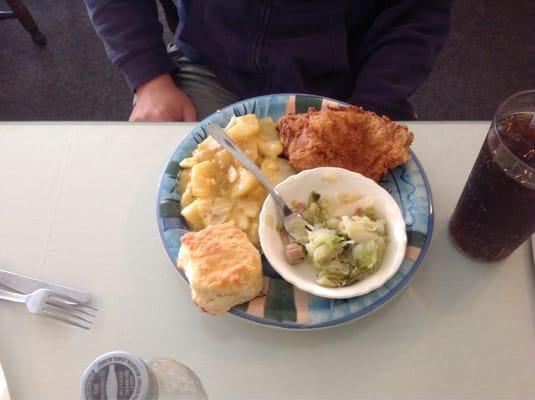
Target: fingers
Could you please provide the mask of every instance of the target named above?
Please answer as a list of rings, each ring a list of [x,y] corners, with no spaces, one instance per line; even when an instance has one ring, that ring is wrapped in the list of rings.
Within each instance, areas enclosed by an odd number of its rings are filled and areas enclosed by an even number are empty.
[[[134,107],[129,117],[128,121],[131,122],[136,122],[141,120],[138,118],[136,108]]]
[[[197,115],[195,107],[191,104],[187,105],[185,105],[183,109],[183,121],[186,122],[196,122],[197,120]]]
[[[129,118],[129,122],[171,122],[176,121],[193,122],[197,122],[197,115],[195,107],[191,104],[184,104],[178,109],[173,110],[173,112],[165,112],[161,110],[150,109],[140,109],[135,106]]]
[[[193,104],[187,95],[179,89],[173,84],[171,85],[160,85],[148,84],[138,91],[137,101],[128,120],[131,121],[152,121],[150,122],[163,121],[167,122],[174,121],[180,121],[193,122],[197,120],[197,113]]]
[[[139,107],[136,105],[133,110],[129,118],[129,122],[170,122],[175,121],[180,119],[179,117],[180,113],[177,112],[173,113],[162,110],[156,109],[151,107],[147,108],[143,107]]]

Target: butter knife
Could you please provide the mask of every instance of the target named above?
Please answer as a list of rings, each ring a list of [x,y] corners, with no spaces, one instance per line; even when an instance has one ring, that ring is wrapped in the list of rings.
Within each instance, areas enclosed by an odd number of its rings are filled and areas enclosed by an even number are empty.
[[[8,390],[7,381],[1,365],[0,363],[0,400],[11,400],[11,398]]]
[[[15,273],[0,269],[0,286],[4,286],[8,289],[14,290],[20,293],[27,294],[31,293],[39,289],[44,288],[52,290],[59,294],[61,294],[71,298],[81,303],[87,303],[90,299],[90,294],[82,291],[59,285],[49,282],[29,277]]]
[[[533,265],[535,268],[535,235],[534,233],[531,237],[531,243],[532,259]]]

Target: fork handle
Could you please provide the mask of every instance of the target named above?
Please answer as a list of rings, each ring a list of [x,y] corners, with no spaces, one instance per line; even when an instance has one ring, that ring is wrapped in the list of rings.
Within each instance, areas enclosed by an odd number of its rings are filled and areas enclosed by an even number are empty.
[[[26,301],[27,296],[22,294],[15,293],[0,289],[0,299],[16,302],[21,303],[25,303]]]

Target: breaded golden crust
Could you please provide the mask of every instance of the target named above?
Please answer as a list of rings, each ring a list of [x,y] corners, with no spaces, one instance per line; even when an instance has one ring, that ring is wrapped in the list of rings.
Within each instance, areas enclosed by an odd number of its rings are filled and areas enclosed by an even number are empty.
[[[385,116],[381,117],[374,113],[355,106],[343,107],[329,105],[318,111],[313,108],[309,109],[307,113],[286,115],[281,118],[277,125],[281,140],[284,146],[284,153],[288,158],[291,165],[299,171],[322,166],[329,166],[345,168],[362,174],[377,181],[390,170],[408,161],[409,157],[409,147],[413,140],[413,135],[406,126],[395,123]]]
[[[206,311],[213,314],[221,314],[235,305],[248,301],[260,294],[262,288],[263,280],[260,254],[258,250],[249,240],[246,234],[232,224],[228,223],[220,225],[210,226],[198,232],[188,232],[181,239],[182,244],[177,263],[180,268],[184,269],[190,283],[193,301]]]

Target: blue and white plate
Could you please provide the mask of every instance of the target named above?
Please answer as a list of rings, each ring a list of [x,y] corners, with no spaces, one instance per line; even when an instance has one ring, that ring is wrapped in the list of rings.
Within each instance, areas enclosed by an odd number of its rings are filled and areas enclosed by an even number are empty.
[[[317,297],[299,290],[281,278],[263,256],[264,284],[264,296],[233,308],[230,313],[250,321],[265,325],[288,329],[313,329],[329,327],[355,320],[371,313],[386,303],[403,290],[413,277],[422,262],[430,243],[433,227],[433,212],[431,192],[428,181],[421,165],[412,151],[409,162],[391,171],[380,183],[393,197],[398,204],[405,219],[408,239],[406,255],[398,272],[381,287],[365,295],[349,299],[334,300]],[[180,238],[189,228],[180,213],[180,194],[177,188],[176,179],[180,169],[179,162],[185,158],[189,157],[198,144],[207,137],[206,126],[212,122],[224,127],[233,115],[237,116],[252,113],[260,117],[270,116],[276,121],[284,114],[306,112],[310,106],[320,109],[328,104],[346,104],[317,96],[298,94],[277,94],[248,99],[229,106],[213,114],[199,123],[194,128],[180,143],[172,154],[162,174],[158,188],[156,212],[158,228],[162,242],[172,264],[186,280],[185,274],[175,266],[180,246]]]

